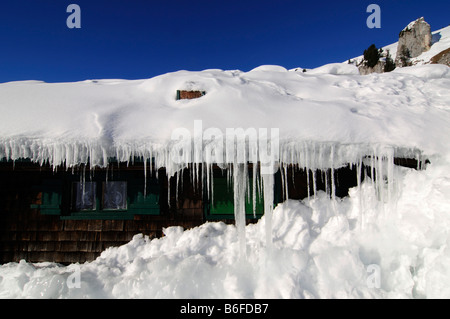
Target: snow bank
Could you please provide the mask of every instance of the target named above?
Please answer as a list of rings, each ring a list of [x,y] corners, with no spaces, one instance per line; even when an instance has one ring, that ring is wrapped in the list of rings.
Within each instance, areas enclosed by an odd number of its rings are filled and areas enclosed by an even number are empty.
[[[420,66],[410,67],[396,68],[393,72],[397,74],[404,74],[416,76],[423,79],[431,79],[448,78],[450,73],[450,68],[444,65],[422,65]]]
[[[94,262],[64,266],[50,263],[32,264],[24,262],[0,265],[0,297],[7,298],[267,298],[450,298],[450,272],[447,267],[450,260],[449,238],[450,220],[450,171],[447,166],[436,163],[421,171],[399,168],[397,181],[399,190],[394,204],[380,201],[374,184],[370,180],[351,190],[348,198],[332,201],[323,191],[314,199],[302,201],[288,201],[276,207],[273,216],[273,240],[271,248],[266,245],[264,216],[258,223],[246,226],[246,257],[241,256],[236,226],[219,222],[206,224],[190,230],[174,227],[165,229],[163,238],[150,240],[138,234],[125,246],[106,249]]]
[[[254,71],[265,72],[287,72],[287,69],[281,66],[275,65],[262,65],[251,70],[250,72],[256,72]]]

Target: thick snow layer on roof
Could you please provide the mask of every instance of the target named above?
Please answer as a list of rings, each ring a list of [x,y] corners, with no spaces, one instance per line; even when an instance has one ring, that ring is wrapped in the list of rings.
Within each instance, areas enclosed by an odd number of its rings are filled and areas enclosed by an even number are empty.
[[[37,161],[49,160],[56,165],[64,161],[70,165],[86,161],[88,156],[93,164],[104,164],[107,157],[149,154],[170,145],[172,134],[177,128],[185,128],[194,134],[194,121],[201,120],[202,129],[216,128],[225,134],[227,128],[268,128],[279,128],[281,147],[295,143],[346,145],[382,145],[400,149],[418,149],[428,156],[450,152],[450,146],[447,139],[450,134],[450,74],[448,66],[432,65],[406,68],[389,73],[360,76],[352,65],[332,64],[305,73],[288,71],[281,67],[263,66],[249,72],[214,70],[195,72],[181,71],[143,80],[92,80],[73,83],[13,82],[0,84],[0,156],[12,159],[29,157]],[[206,96],[191,100],[176,100],[176,90],[206,90]]]

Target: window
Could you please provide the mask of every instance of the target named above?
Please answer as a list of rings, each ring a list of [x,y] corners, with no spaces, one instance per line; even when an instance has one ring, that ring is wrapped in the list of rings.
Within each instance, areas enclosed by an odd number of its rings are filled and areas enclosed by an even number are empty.
[[[136,215],[160,215],[161,211],[159,203],[161,187],[156,176],[144,179],[144,175],[138,170],[123,170],[114,176],[115,179],[109,180],[106,171],[99,170],[95,175],[91,175],[89,181],[83,179],[78,175],[72,175],[68,174],[69,184],[64,184],[64,196],[61,203],[57,208],[63,207],[63,211],[60,218],[64,220],[133,220]]]
[[[103,197],[102,206],[104,210],[127,210],[127,182],[122,182],[113,181],[109,182],[103,182]]]
[[[194,99],[199,98],[205,95],[206,93],[206,91],[195,91],[181,90],[177,90],[177,95],[176,100],[190,99]]]
[[[211,217],[217,215],[220,217],[226,217],[226,215],[234,216],[234,196],[233,187],[232,183],[229,183],[226,178],[220,177],[215,177],[213,183],[213,199],[210,205],[210,209],[209,213]],[[249,217],[253,216],[253,191],[252,187],[249,188],[250,194],[245,196],[246,199],[245,204],[245,209],[246,213]],[[257,190],[256,199],[256,207],[255,215],[261,216],[264,212],[264,200],[262,195]],[[249,185],[252,185],[253,181],[252,176],[249,179]]]
[[[79,211],[96,210],[96,182],[87,182],[83,183],[79,182],[75,182],[73,185],[74,198],[73,196],[74,201],[73,206],[75,211]]]
[[[127,182],[120,181],[112,181],[108,182],[103,182],[101,192],[97,194],[97,182],[77,182],[73,183],[73,191],[72,208],[75,212],[103,210],[127,210]],[[97,195],[101,196],[101,208],[97,202]]]

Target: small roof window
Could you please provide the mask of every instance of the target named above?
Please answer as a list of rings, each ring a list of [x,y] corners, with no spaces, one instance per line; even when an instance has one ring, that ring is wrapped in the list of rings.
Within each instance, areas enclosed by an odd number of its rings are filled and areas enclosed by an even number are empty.
[[[177,90],[177,95],[176,99],[178,100],[187,99],[194,99],[199,98],[205,95],[206,93],[206,91],[195,91],[181,90]]]

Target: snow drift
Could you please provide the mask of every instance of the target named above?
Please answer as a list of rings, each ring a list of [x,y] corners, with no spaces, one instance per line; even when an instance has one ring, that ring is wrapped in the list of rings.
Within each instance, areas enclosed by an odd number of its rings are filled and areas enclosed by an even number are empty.
[[[52,263],[32,264],[24,262],[7,264],[0,267],[0,297],[7,298],[395,298],[450,298],[450,274],[447,266],[450,258],[448,230],[450,226],[449,208],[450,176],[448,166],[439,168],[431,164],[425,172],[403,168],[398,180],[402,190],[394,209],[378,200],[372,182],[351,190],[350,197],[332,202],[323,191],[314,199],[303,201],[289,201],[277,206],[273,216],[273,246],[269,251],[266,246],[264,217],[256,224],[248,225],[246,231],[247,258],[241,258],[236,226],[220,223],[208,223],[190,230],[173,227],[166,229],[164,238],[150,240],[138,234],[125,246],[106,249],[96,261],[79,265],[75,264],[66,267]],[[75,271],[79,271],[79,286],[75,288],[68,286]],[[365,218],[359,218],[361,208]]]

